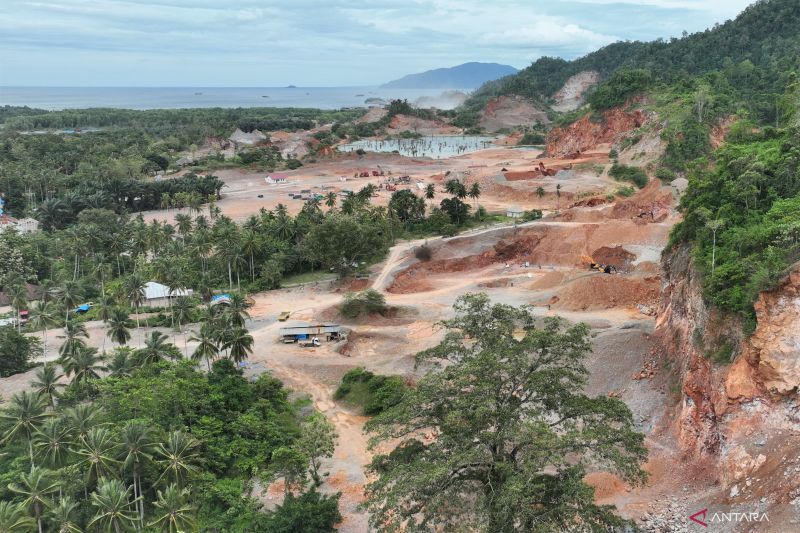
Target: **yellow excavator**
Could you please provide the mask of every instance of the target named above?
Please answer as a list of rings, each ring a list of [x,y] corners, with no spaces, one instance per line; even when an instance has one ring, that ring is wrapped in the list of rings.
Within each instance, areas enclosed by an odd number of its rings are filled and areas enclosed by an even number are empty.
[[[581,263],[588,264],[589,270],[593,270],[604,273],[609,274],[617,270],[613,265],[607,265],[596,262],[591,256],[581,255]]]

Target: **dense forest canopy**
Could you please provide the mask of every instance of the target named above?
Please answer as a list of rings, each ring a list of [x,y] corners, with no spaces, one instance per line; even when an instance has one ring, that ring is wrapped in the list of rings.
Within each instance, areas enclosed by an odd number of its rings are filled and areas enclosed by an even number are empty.
[[[617,42],[573,61],[544,56],[518,73],[484,85],[471,98],[468,107],[474,107],[497,95],[516,94],[540,101],[546,101],[572,76],[584,71],[597,71],[605,80],[620,68],[646,69],[659,79],[668,82],[686,76],[691,76],[725,68],[726,64],[747,61],[756,67],[769,69],[778,81],[782,72],[796,70],[800,62],[800,4],[793,0],[761,0],[748,7],[736,18],[703,31],[680,38],[647,42]]]

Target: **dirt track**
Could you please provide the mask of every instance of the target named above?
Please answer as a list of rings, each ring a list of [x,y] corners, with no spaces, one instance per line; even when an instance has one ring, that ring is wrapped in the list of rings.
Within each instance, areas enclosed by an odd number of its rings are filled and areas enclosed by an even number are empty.
[[[342,533],[367,531],[367,516],[356,507],[363,500],[364,466],[370,459],[363,430],[365,418],[338,404],[331,397],[344,372],[360,365],[377,372],[419,378],[413,364],[414,354],[437,343],[442,334],[434,324],[451,315],[454,299],[467,292],[485,291],[494,301],[515,305],[531,304],[538,315],[558,314],[569,320],[587,322],[595,331],[594,350],[587,363],[592,373],[590,393],[618,395],[633,409],[638,426],[648,434],[652,456],[649,468],[654,472],[650,487],[632,492],[612,476],[598,474],[590,477],[602,502],[622,504],[623,514],[641,516],[643,499],[670,492],[677,482],[667,466],[675,457],[666,430],[669,386],[667,373],[658,369],[645,380],[632,377],[647,367],[653,318],[646,313],[660,289],[658,256],[677,217],[658,186],[626,201],[565,210],[560,216],[514,227],[489,228],[448,239],[428,239],[433,255],[432,262],[419,263],[412,250],[426,241],[402,242],[392,248],[384,263],[374,266],[370,285],[385,294],[388,304],[401,309],[397,316],[350,323],[341,319],[336,311],[346,287],[328,281],[257,294],[248,325],[256,343],[246,371],[251,374],[269,371],[299,393],[310,395],[316,407],[334,423],[340,436],[334,458],[324,465],[329,475],[321,490],[330,493],[341,492]],[[346,345],[325,343],[321,347],[308,349],[278,343],[278,313],[292,310],[292,322],[339,321],[353,331]],[[472,177],[488,178],[500,165],[511,165],[507,159],[514,150],[492,149],[478,155],[470,154],[446,162],[467,170],[479,157],[487,167],[473,167]],[[609,275],[590,271],[581,257],[604,247],[623,250],[612,252],[626,259],[630,271]],[[244,199],[250,192],[247,174],[225,178],[232,188],[219,207],[239,219],[261,206],[249,199],[234,201],[234,186]],[[3,396],[26,386],[30,372],[0,381]],[[585,184],[590,191],[609,186],[604,177],[587,178],[583,185],[572,183],[576,195]],[[90,345],[101,345],[103,331],[100,323],[89,323]],[[543,207],[566,200],[550,197],[529,200],[514,203]],[[261,497],[269,507],[279,502],[281,492],[273,485]],[[417,165],[422,173],[442,172],[445,163],[427,161]],[[52,359],[60,343],[59,332],[50,332],[47,357]],[[487,193],[487,201],[507,206],[502,187]],[[641,212],[655,213],[665,209],[665,217],[641,217]],[[183,337],[178,335],[176,344],[183,349]],[[149,216],[170,216],[163,211]]]

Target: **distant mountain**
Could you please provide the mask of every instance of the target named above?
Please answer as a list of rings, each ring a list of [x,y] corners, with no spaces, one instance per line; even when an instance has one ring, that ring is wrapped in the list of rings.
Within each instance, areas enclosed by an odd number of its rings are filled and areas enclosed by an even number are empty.
[[[407,75],[399,79],[383,84],[380,88],[427,89],[471,89],[476,88],[488,81],[496,80],[505,76],[514,74],[519,71],[511,66],[494,63],[487,63],[469,62],[454,67],[434,69],[420,73]]]

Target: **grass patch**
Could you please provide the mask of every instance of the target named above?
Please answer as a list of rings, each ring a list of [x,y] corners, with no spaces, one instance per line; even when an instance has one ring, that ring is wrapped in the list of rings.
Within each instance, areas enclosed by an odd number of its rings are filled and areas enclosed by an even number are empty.
[[[647,185],[648,181],[647,175],[641,168],[622,165],[615,163],[609,171],[609,175],[619,181],[628,181],[634,183],[637,187],[642,188]]]
[[[343,376],[342,381],[334,394],[334,399],[351,408],[359,410],[364,415],[373,416],[399,403],[406,391],[406,387],[401,378],[397,376],[387,376],[377,375],[363,368],[359,367],[348,372]]]

